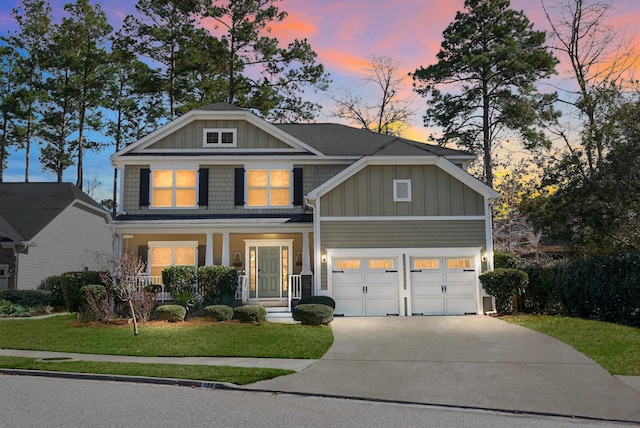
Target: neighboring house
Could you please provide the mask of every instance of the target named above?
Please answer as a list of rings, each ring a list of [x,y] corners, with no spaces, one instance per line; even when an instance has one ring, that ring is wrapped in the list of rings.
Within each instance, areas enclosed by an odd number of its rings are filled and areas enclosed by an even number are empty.
[[[332,296],[336,301],[336,315],[429,315],[481,313],[490,308],[477,278],[482,269],[492,266],[492,246],[490,205],[499,195],[465,171],[474,156],[463,152],[335,124],[270,124],[248,111],[226,104],[216,104],[190,111],[112,156],[112,164],[120,170],[121,190],[119,205],[123,211],[112,223],[121,250],[135,253],[146,261],[150,282],[161,283],[161,271],[169,265],[234,265],[245,279],[242,301],[290,307],[290,299],[309,294]]]
[[[105,267],[105,263],[113,252],[113,238],[108,227],[111,217],[101,206],[71,183],[0,183],[0,289],[37,289],[45,278],[68,271],[94,270]]]

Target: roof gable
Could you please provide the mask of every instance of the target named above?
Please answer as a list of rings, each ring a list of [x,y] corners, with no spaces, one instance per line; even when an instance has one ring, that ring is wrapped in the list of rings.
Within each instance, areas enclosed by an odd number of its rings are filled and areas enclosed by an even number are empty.
[[[224,128],[237,127],[239,123],[245,122],[266,135],[270,145],[269,149],[292,152],[309,153],[322,156],[322,153],[291,135],[284,132],[272,124],[264,120],[247,110],[224,103],[219,103],[192,110],[170,122],[116,153],[111,157],[116,159],[131,154],[141,154],[157,152],[158,150],[168,153],[181,150],[181,147],[175,148],[165,141],[173,134],[181,132],[190,127],[192,130],[186,138],[200,143],[199,147],[193,146],[186,149],[199,154],[215,153],[219,154],[226,153],[235,153],[242,151],[235,148],[204,148],[201,144],[203,140],[202,129],[206,127]]]
[[[108,219],[109,215],[100,205],[71,183],[0,183],[0,221],[0,233],[5,232],[13,239],[22,240],[30,240],[43,229],[68,206],[75,203],[84,208]]]

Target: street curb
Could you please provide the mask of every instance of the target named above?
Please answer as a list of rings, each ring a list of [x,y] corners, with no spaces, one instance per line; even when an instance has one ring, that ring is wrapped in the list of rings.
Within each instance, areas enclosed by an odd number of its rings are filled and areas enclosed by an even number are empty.
[[[329,398],[365,402],[419,406],[455,410],[466,410],[492,412],[510,415],[535,416],[554,418],[559,418],[576,421],[610,422],[632,426],[639,426],[640,422],[627,420],[613,419],[545,412],[526,411],[520,410],[446,404],[417,402],[404,400],[394,400],[341,395],[337,394],[315,393],[276,390],[246,387],[222,382],[216,382],[166,378],[159,378],[117,375],[81,373],[31,370],[8,369],[0,368],[0,375],[46,377],[68,379],[107,381],[177,386],[194,388],[224,390],[240,392],[248,392],[291,395],[304,397]]]

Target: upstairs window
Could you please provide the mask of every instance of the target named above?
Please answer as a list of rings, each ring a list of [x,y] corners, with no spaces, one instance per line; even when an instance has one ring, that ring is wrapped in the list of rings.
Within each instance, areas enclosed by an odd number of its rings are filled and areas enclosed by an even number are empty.
[[[237,147],[237,130],[230,128],[205,128],[203,131],[203,147]]]
[[[292,205],[291,192],[291,171],[275,169],[272,170],[264,169],[247,170],[247,206],[252,207],[288,207]]]
[[[153,170],[151,177],[151,207],[158,208],[175,208],[196,207],[196,181],[197,170]]]
[[[394,179],[393,182],[393,194],[394,202],[411,202],[411,180],[407,179]]]

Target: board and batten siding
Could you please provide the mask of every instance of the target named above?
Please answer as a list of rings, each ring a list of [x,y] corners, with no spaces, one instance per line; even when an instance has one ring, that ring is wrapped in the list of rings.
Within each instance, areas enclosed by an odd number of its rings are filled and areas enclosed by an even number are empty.
[[[243,120],[195,120],[165,137],[148,147],[150,149],[161,149],[165,150],[178,149],[203,149],[203,130],[206,128],[221,129],[237,129],[237,144],[236,148],[243,149],[291,149],[291,147],[263,130]]]
[[[321,198],[321,215],[325,217],[333,216],[340,217],[375,216],[479,216],[485,214],[483,196],[470,188],[435,165],[371,165],[346,180]],[[411,179],[411,192],[412,200],[408,202],[394,202],[393,197],[393,179]]]
[[[70,205],[55,218],[47,226],[31,239],[35,245],[28,248],[28,253],[19,255],[17,289],[37,289],[43,280],[50,276],[72,271],[82,271],[86,268],[90,270],[102,270],[108,268],[113,251],[112,236],[106,225],[106,218],[76,206]]]

